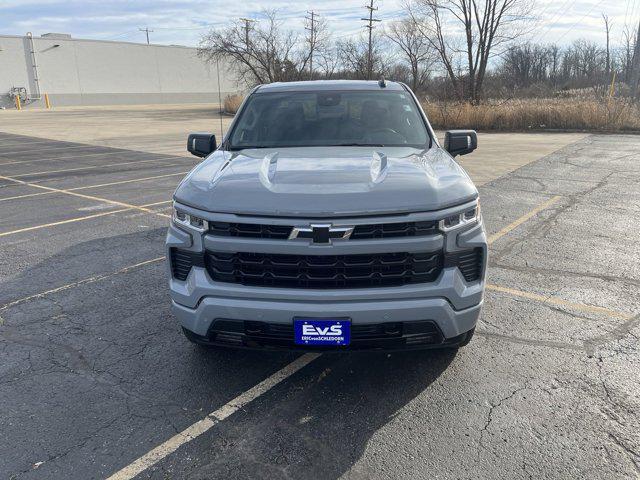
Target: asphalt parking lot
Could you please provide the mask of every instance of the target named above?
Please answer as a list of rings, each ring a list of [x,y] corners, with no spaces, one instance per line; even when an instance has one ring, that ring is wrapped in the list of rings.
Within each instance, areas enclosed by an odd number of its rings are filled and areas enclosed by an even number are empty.
[[[588,136],[480,187],[483,213],[491,244],[488,286],[482,318],[472,344],[460,350],[397,354],[300,354],[199,349],[186,342],[170,313],[163,245],[172,189],[198,159],[0,133],[0,479],[170,478],[429,478],[450,479],[589,478],[619,479],[640,477],[640,247],[640,136]]]

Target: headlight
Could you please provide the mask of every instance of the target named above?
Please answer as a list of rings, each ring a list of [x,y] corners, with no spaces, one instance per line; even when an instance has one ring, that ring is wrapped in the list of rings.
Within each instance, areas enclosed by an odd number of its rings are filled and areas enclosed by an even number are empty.
[[[174,205],[172,219],[174,223],[180,226],[185,227],[189,229],[201,232],[208,230],[208,222],[201,218],[187,213],[178,209]]]
[[[440,220],[438,224],[441,232],[446,232],[467,226],[472,224],[479,223],[481,219],[480,204],[478,201],[477,205],[463,212],[453,215],[452,215]]]

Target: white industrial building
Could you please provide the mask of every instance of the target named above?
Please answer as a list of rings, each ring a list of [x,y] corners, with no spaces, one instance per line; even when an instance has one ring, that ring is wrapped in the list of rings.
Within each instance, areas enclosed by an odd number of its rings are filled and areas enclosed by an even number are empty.
[[[15,108],[15,96],[20,95],[25,108],[43,107],[46,93],[52,106],[218,102],[219,90],[222,97],[240,90],[231,73],[220,63],[221,72],[217,72],[215,63],[208,63],[198,56],[195,48],[179,46],[152,45],[110,41],[74,39],[70,35],[49,33],[41,36],[12,36],[0,35],[0,106]]]

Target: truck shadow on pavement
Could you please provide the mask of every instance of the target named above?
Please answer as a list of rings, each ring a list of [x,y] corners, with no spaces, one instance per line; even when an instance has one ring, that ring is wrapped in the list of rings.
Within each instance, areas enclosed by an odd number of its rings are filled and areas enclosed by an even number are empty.
[[[456,351],[449,349],[386,354],[380,353],[325,354],[301,371],[285,386],[277,387],[184,448],[181,452],[166,459],[147,473],[152,478],[163,478],[166,474],[181,478],[249,478],[256,479],[297,478],[334,479],[348,473],[357,477],[376,478],[381,470],[359,463],[372,437],[379,436],[377,444],[394,451],[401,466],[403,456],[412,457],[414,449],[396,428],[387,433],[384,428],[403,409],[403,415],[415,415],[421,424],[445,413],[436,411],[429,406],[430,389],[456,357]],[[202,356],[217,357],[222,350],[214,350]]]
[[[63,478],[72,471],[81,478],[94,478],[96,466],[85,460],[98,449],[104,453],[99,462],[106,473],[112,473],[252,387],[296,358],[300,353],[224,349],[202,350],[184,339],[170,309],[165,261],[159,261],[125,272],[32,299],[1,310],[0,349],[0,406],[12,427],[7,427],[0,471],[14,472],[28,470],[43,457],[37,442],[46,442],[49,460],[38,469],[43,478]],[[154,476],[168,467],[176,479],[199,473],[211,478],[223,478],[231,468],[250,478],[336,478],[348,471],[362,455],[370,438],[402,409],[432,385],[454,360],[454,350],[394,353],[325,354],[211,430],[145,473]],[[110,237],[93,239],[66,247],[1,282],[3,304],[93,276],[117,271],[125,266],[163,255],[164,227]],[[46,419],[47,432],[21,426],[24,418]],[[428,406],[419,405],[422,419]],[[192,457],[183,464],[184,453]],[[2,387],[2,379],[12,380]]]

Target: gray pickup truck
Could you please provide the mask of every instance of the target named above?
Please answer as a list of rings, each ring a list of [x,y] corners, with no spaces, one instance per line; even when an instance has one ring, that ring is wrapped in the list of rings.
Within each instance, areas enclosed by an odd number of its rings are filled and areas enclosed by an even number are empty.
[[[482,306],[487,254],[486,236],[482,222],[477,188],[453,157],[470,153],[478,146],[475,131],[448,131],[442,148],[415,96],[405,84],[381,81],[319,81],[269,84],[257,87],[247,96],[220,146],[212,133],[189,134],[187,149],[194,155],[206,158],[183,179],[174,194],[174,212],[166,239],[172,307],[188,340],[201,345],[334,351],[372,349],[396,350],[464,346],[471,340]]]

